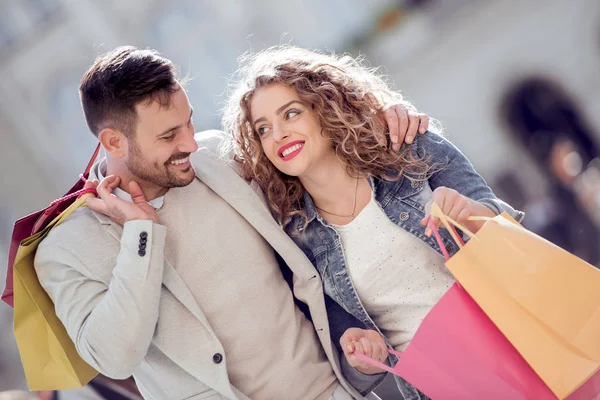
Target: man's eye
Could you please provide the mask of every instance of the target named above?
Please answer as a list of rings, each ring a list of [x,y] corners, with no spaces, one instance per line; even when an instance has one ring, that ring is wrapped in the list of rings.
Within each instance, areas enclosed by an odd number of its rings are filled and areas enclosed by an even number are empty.
[[[175,135],[173,134],[171,134],[171,135],[163,137],[162,139],[166,141],[170,141],[173,140],[173,139]]]

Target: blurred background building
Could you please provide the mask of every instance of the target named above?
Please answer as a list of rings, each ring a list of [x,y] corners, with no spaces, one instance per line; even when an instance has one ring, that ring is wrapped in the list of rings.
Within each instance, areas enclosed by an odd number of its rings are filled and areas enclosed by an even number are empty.
[[[372,66],[382,66],[393,84],[421,110],[442,121],[448,136],[469,158],[499,196],[528,213],[524,225],[597,266],[600,262],[600,5],[597,0],[510,0],[481,2],[472,0],[289,0],[278,2],[263,0],[0,0],[0,163],[2,182],[0,193],[0,260],[6,260],[12,225],[17,218],[42,207],[65,192],[85,166],[97,142],[85,125],[77,93],[78,81],[97,55],[124,43],[157,49],[180,66],[183,74],[193,77],[189,89],[197,130],[219,127],[219,110],[229,74],[234,71],[239,54],[284,42],[312,48],[366,55]],[[11,331],[12,309],[2,303],[0,307],[0,390],[26,388]],[[0,262],[0,274],[3,278],[5,265]],[[394,394],[381,393],[392,400]]]

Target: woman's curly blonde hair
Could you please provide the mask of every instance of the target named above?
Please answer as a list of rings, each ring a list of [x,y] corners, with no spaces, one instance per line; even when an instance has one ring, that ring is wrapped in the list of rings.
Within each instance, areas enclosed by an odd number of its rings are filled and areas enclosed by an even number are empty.
[[[392,91],[376,71],[362,65],[362,60],[345,55],[323,54],[288,45],[269,48],[258,53],[243,55],[238,61],[240,66],[234,75],[227,102],[223,110],[222,127],[230,140],[224,142],[222,151],[234,155],[234,159],[240,164],[243,177],[248,180],[255,180],[264,192],[279,223],[285,224],[292,215],[299,214],[304,216],[303,203],[304,190],[298,178],[284,174],[271,163],[263,151],[259,136],[251,125],[250,104],[253,94],[260,88],[276,83],[295,88],[297,95],[302,102],[311,106],[322,128],[322,135],[329,140],[337,156],[347,168],[349,175],[359,174],[393,180],[406,176],[414,180],[427,174],[427,164],[405,148],[398,152],[390,151],[386,133],[386,125],[382,112],[390,105],[401,104],[410,111],[416,112],[414,106],[402,98],[399,93]]]

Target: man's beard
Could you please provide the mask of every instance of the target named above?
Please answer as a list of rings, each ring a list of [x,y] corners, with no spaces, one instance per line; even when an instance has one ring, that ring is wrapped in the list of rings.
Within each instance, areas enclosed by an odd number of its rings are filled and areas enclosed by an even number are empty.
[[[130,140],[129,151],[129,155],[128,159],[125,163],[131,174],[140,180],[144,182],[152,184],[156,186],[165,188],[182,187],[189,185],[195,179],[193,174],[189,177],[181,178],[176,175],[176,171],[172,170],[169,166],[172,160],[176,160],[184,158],[190,155],[190,153],[178,153],[171,156],[165,164],[161,165],[156,162],[148,162],[143,156],[136,142]],[[190,165],[189,170],[194,168]]]

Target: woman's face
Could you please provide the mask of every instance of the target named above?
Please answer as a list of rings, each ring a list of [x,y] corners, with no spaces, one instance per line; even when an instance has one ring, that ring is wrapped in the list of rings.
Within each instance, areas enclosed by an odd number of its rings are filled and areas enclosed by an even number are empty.
[[[275,83],[259,89],[253,95],[250,104],[251,123],[255,132],[260,138],[263,150],[268,159],[282,172],[287,175],[301,177],[307,174],[323,161],[335,155],[330,143],[321,134],[322,128],[316,115],[313,111],[311,105],[303,103],[299,98],[294,88]]]

